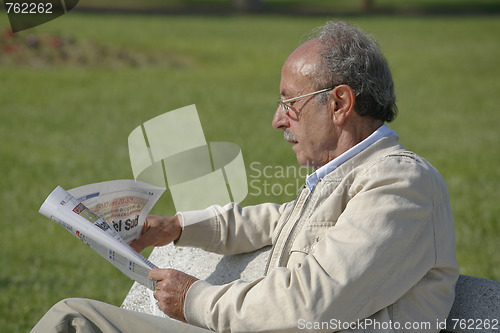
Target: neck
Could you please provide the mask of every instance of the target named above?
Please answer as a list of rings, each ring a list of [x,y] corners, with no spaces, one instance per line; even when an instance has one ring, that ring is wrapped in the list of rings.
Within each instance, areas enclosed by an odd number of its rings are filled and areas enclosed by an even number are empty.
[[[356,145],[364,140],[376,131],[379,127],[383,125],[383,121],[365,117],[360,117],[359,121],[347,123],[339,129],[340,131],[338,138],[338,143],[336,149],[330,153],[330,161],[344,153]]]

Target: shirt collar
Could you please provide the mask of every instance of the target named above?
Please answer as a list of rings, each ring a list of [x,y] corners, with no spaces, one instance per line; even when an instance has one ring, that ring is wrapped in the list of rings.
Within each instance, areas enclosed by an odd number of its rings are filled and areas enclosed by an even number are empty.
[[[306,180],[306,184],[309,190],[312,191],[318,181],[333,171],[341,165],[353,157],[360,153],[371,145],[381,139],[389,136],[398,135],[385,124],[380,127],[368,137],[342,154],[318,169],[312,174],[307,176]]]

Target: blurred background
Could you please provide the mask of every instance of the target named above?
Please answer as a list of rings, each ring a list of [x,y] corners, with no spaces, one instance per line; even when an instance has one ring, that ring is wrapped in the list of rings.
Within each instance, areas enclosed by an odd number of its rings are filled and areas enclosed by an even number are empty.
[[[498,147],[500,115],[497,109],[500,104],[500,3],[496,0],[371,0],[263,0],[259,1],[119,0],[81,0],[77,7],[62,17],[32,29],[12,34],[4,8],[0,13],[0,169],[1,173],[0,224],[0,326],[4,332],[27,332],[57,300],[69,297],[93,298],[119,306],[133,282],[62,228],[38,213],[39,206],[58,184],[67,189],[90,183],[133,177],[128,156],[127,137],[133,129],[153,117],[190,104],[196,104],[207,141],[228,141],[240,145],[247,167],[248,179],[253,185],[243,205],[268,201],[283,202],[295,199],[295,193],[283,190],[288,183],[300,188],[306,172],[294,174],[295,154],[271,124],[278,96],[281,66],[287,57],[301,42],[309,31],[331,19],[341,19],[356,24],[376,37],[392,68],[398,100],[399,116],[390,126],[397,132],[405,146],[428,159],[443,175],[448,185],[455,218],[458,260],[462,274],[500,280],[499,214],[500,156]],[[167,192],[154,209],[154,213],[166,215],[175,213]]]

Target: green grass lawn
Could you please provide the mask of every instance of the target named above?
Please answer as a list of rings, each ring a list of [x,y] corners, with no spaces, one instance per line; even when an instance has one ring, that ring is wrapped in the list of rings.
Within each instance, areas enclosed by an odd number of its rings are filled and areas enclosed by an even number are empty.
[[[402,1],[398,0],[373,0],[372,5],[372,10],[376,11],[385,10],[401,10],[406,11],[411,10],[416,11],[441,10],[451,11],[478,9],[499,9],[498,1],[494,0],[409,0]],[[228,0],[146,0],[139,2],[132,0],[85,0],[79,2],[79,6],[96,7],[144,8],[186,8],[229,9],[234,5],[234,1]],[[306,1],[302,0],[261,0],[264,10],[276,10],[285,11],[289,10],[314,11],[343,12],[341,11],[358,12],[364,8],[364,0],[310,0]]]
[[[132,177],[127,148],[127,135],[141,123],[165,112],[195,103],[208,141],[229,141],[240,145],[247,167],[252,163],[274,167],[296,165],[295,156],[281,134],[270,126],[277,99],[281,64],[309,30],[323,23],[325,18],[258,16],[223,17],[101,16],[70,14],[20,34],[24,38],[31,34],[72,37],[76,63],[48,65],[41,62],[29,67],[15,64],[17,59],[8,58],[0,67],[0,149],[2,181],[0,204],[3,253],[0,257],[0,326],[4,332],[27,332],[52,304],[66,297],[88,297],[120,305],[132,282],[73,236],[37,212],[45,197],[58,185],[67,189],[88,183]],[[376,36],[393,70],[400,114],[391,127],[397,131],[406,147],[424,156],[439,169],[448,183],[456,224],[458,259],[463,274],[500,280],[499,223],[500,154],[498,150],[500,114],[497,110],[499,103],[500,20],[496,17],[462,17],[352,17],[348,19]],[[259,193],[251,192],[243,204],[290,200],[294,197],[285,193]],[[87,65],[76,66],[78,55],[97,50],[108,60],[104,65],[87,57]],[[155,213],[170,214],[174,211],[166,197],[155,209]],[[153,55],[154,60],[139,61],[135,67],[120,63],[124,56],[140,59]],[[296,183],[291,174],[286,177],[276,174],[267,181],[274,183]],[[264,180],[248,169],[249,177],[262,185]],[[5,14],[0,16],[0,26],[8,27]]]

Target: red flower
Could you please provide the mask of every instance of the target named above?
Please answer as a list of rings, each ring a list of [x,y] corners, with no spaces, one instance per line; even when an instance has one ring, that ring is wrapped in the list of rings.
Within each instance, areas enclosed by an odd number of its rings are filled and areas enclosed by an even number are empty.
[[[60,48],[62,44],[61,40],[57,37],[52,37],[49,42],[51,46],[55,49],[59,49]]]
[[[2,36],[5,38],[10,38],[17,37],[17,36],[14,32],[13,33],[11,29],[7,28],[6,27],[3,31]]]
[[[6,43],[8,44],[4,44],[2,49],[3,53],[13,53],[18,51],[19,49],[19,45],[17,44],[10,44]]]

